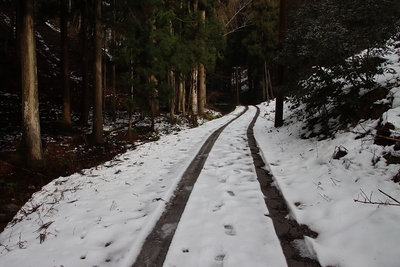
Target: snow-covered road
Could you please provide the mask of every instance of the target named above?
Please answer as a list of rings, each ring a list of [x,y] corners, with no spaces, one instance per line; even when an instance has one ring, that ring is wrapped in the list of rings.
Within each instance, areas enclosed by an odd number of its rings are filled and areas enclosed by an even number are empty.
[[[171,244],[164,266],[168,267],[203,266],[235,266],[239,267],[246,266],[286,266],[285,259],[271,219],[267,215],[269,214],[264,201],[264,197],[260,190],[260,186],[256,175],[246,134],[247,129],[256,112],[256,107],[250,107],[248,111],[225,129],[221,134],[211,151],[191,194]]]
[[[185,171],[200,150],[204,142],[212,133],[242,112],[245,108],[239,107],[229,115],[194,128],[163,136],[157,141],[140,145],[136,149],[129,151],[102,165],[70,176],[56,179],[34,194],[16,216],[14,221],[0,235],[0,267],[41,267],[45,266],[84,267],[90,266],[131,267],[141,250],[143,244],[164,211]],[[399,264],[400,212],[398,206],[386,206],[395,202],[380,193],[379,189],[396,199],[400,199],[400,186],[390,180],[398,171],[398,165],[387,163],[382,155],[395,152],[392,147],[377,146],[369,136],[360,139],[357,133],[340,132],[333,138],[320,141],[316,139],[302,139],[301,134],[307,130],[294,114],[303,111],[285,106],[285,119],[288,124],[278,129],[273,127],[274,103],[261,103],[261,113],[253,129],[262,158],[268,162],[275,179],[275,184],[281,191],[289,207],[289,217],[319,233],[317,238],[305,238],[303,243],[311,254],[322,266],[359,267],[393,267]],[[265,266],[282,267],[287,266],[269,217],[256,177],[245,132],[256,110],[249,106],[249,111],[228,126],[219,137],[210,153],[184,212],[165,262],[165,267],[194,266],[208,267],[219,266]],[[349,154],[339,160],[332,159],[332,154],[338,146],[345,146]],[[397,100],[389,114],[399,114],[400,90],[396,89],[393,93]],[[368,205],[354,202],[354,199],[364,200],[367,196],[382,205]],[[377,121],[367,121],[356,132],[374,126]],[[385,118],[400,126],[399,115]]]
[[[15,226],[6,228],[0,236],[1,251],[0,266],[131,266],[140,252],[141,246],[163,212],[185,170],[209,135],[244,111],[244,107],[238,107],[236,111],[218,120],[212,121],[203,126],[163,137],[158,141],[142,145],[101,166],[78,173],[68,177],[60,177],[37,192],[15,217]],[[165,266],[259,266],[285,266],[285,261],[269,215],[255,173],[246,136],[246,130],[255,113],[255,107],[251,107],[245,114],[225,128],[209,155],[207,161],[195,186],[171,246]]]

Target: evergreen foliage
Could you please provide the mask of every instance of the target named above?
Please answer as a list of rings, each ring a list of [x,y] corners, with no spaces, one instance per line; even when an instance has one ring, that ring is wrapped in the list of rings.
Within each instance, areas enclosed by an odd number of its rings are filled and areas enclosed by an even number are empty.
[[[167,106],[174,94],[174,89],[167,78],[170,71],[177,73],[181,77],[189,77],[190,72],[199,62],[204,64],[207,68],[212,69],[218,56],[223,48],[224,42],[220,22],[216,17],[215,6],[219,1],[203,1],[199,3],[200,8],[207,11],[206,21],[203,21],[201,10],[193,10],[191,1],[166,1],[156,0],[139,2],[126,0],[116,0],[115,7],[116,19],[114,23],[118,25],[117,29],[120,40],[113,56],[121,68],[125,70],[124,79],[126,83],[127,95],[136,100],[125,101],[130,108],[135,107],[145,112],[149,112],[151,106],[148,102],[157,101],[160,105]]]
[[[277,45],[278,29],[278,11],[279,1],[273,0],[253,0],[251,8],[251,15],[250,13],[252,24],[248,30],[248,35],[243,40],[244,45],[248,51],[248,61],[250,62],[262,64],[266,61],[272,67],[272,59],[275,54]]]
[[[234,2],[230,2],[219,11],[219,16],[225,20],[227,43],[224,58],[218,62],[219,66],[220,76],[224,77],[229,76],[234,71],[232,67],[239,67],[247,70],[248,80],[248,91],[240,96],[242,104],[250,103],[252,104],[261,101],[261,83],[264,73],[264,64],[266,63],[269,69],[274,69],[274,59],[277,47],[279,4],[279,0],[257,0],[249,1],[239,0]],[[231,79],[226,79],[225,83],[228,83],[225,87],[230,89],[232,85]]]
[[[339,117],[343,125],[361,118],[357,112],[362,107],[363,95],[374,90],[380,90],[380,87],[373,77],[378,74],[382,74],[392,71],[386,67],[384,56],[388,51],[387,42],[398,36],[400,24],[400,2],[396,0],[370,0],[364,1],[327,0],[311,2],[303,5],[297,13],[292,27],[288,32],[283,51],[278,58],[279,63],[285,67],[285,86],[279,89],[287,96],[291,95],[306,103],[309,114],[321,114],[320,119],[327,124],[329,118],[335,118]]]

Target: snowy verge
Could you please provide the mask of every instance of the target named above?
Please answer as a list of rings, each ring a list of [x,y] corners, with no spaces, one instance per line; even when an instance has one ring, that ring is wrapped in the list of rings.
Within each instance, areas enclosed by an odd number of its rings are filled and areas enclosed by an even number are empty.
[[[206,123],[196,128],[161,137],[158,141],[148,143],[138,146],[135,150],[129,151],[100,166],[77,173],[67,177],[60,177],[45,186],[28,201],[15,217],[14,223],[9,225],[0,235],[0,266],[105,266],[128,266],[132,264],[141,247],[141,245],[164,209],[183,173],[204,142],[211,133],[243,111],[244,107],[238,107],[234,112],[221,118]]]
[[[292,214],[299,223],[308,225],[312,229],[320,234],[316,239],[307,238],[307,243],[313,247],[322,266],[359,267],[390,267],[397,266],[400,259],[400,249],[398,245],[400,238],[400,207],[394,206],[364,204],[353,201],[356,199],[362,201],[367,197],[374,201],[385,203],[394,203],[391,199],[378,191],[378,189],[400,200],[400,186],[390,180],[398,171],[399,165],[387,165],[382,155],[393,147],[383,147],[373,144],[373,137],[357,138],[357,134],[347,132],[337,133],[335,138],[321,141],[314,139],[301,139],[302,122],[289,119],[293,114],[286,102],[285,117],[290,123],[277,129],[273,125],[275,102],[260,104],[261,114],[254,128],[254,133],[262,154],[273,174],[277,184],[288,202]],[[333,154],[338,147],[343,147],[347,149],[348,154],[340,159],[333,159]],[[391,110],[387,113],[396,112],[396,116],[391,117],[395,125],[400,125],[399,112]],[[370,121],[363,126],[373,128],[376,122]]]

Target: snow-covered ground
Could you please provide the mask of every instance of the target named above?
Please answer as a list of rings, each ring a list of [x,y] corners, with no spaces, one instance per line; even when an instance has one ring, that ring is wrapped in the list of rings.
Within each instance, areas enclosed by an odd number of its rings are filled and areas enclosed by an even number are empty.
[[[379,189],[400,201],[400,186],[390,180],[399,170],[399,165],[387,165],[382,156],[376,164],[372,162],[385,151],[393,148],[383,148],[373,144],[373,137],[369,136],[360,139],[356,139],[357,134],[345,132],[337,134],[334,139],[319,141],[311,139],[300,139],[301,123],[292,121],[288,126],[277,129],[273,127],[273,113],[274,107],[271,102],[270,106],[262,105],[264,112],[255,125],[254,134],[261,148],[263,155],[274,175],[277,185],[283,193],[295,219],[301,224],[305,224],[320,234],[316,239],[306,238],[307,243],[315,252],[322,266],[359,267],[394,267],[400,265],[400,248],[398,244],[400,237],[400,206],[392,206],[357,203],[353,200],[365,201],[365,196],[374,202],[391,203],[396,203],[377,190]],[[349,153],[345,156],[337,160],[332,158],[335,151],[340,146],[345,147]],[[290,112],[286,110],[287,118]]]
[[[16,223],[7,227],[0,235],[0,267],[55,266],[130,266],[134,261],[146,237],[165,208],[165,203],[170,199],[181,176],[204,142],[211,133],[243,111],[244,107],[238,107],[233,113],[194,128],[163,136],[157,141],[143,144],[105,164],[67,177],[60,177],[37,192],[15,217]],[[306,238],[306,243],[323,266],[352,267],[399,267],[400,257],[400,207],[383,204],[397,204],[390,196],[400,201],[400,186],[390,180],[399,170],[399,165],[387,165],[382,155],[386,153],[396,153],[393,147],[383,147],[373,144],[373,136],[367,135],[363,138],[357,138],[358,133],[377,126],[377,121],[366,121],[347,132],[338,132],[334,138],[321,141],[314,139],[300,139],[304,126],[294,115],[296,110],[289,109],[289,103],[285,103],[285,117],[286,125],[277,129],[273,127],[275,104],[271,102],[260,104],[261,114],[254,127],[254,134],[261,149],[262,154],[273,174],[291,210],[291,214],[299,223],[306,224],[320,235],[316,239]],[[190,266],[286,266],[277,238],[273,234],[271,222],[256,181],[250,153],[244,133],[255,111],[251,106],[248,112],[225,129],[216,143],[192,192],[166,259],[165,266],[185,267]],[[383,119],[392,123],[400,130],[400,88],[394,88],[391,92],[394,98],[392,108],[383,115]],[[333,154],[340,146],[349,152],[341,159],[333,159]],[[382,204],[364,204],[353,200],[377,202]]]
[[[239,107],[235,112],[220,119],[211,121],[196,128],[161,137],[158,141],[143,144],[105,164],[67,177],[60,177],[44,187],[32,197],[15,217],[21,221],[3,231],[0,236],[0,266],[129,266],[136,257],[144,240],[165,208],[165,204],[171,196],[181,176],[206,139],[211,133],[241,112],[245,108]]]
[[[161,137],[158,141],[144,144],[100,166],[69,177],[62,177],[49,184],[33,196],[17,216],[21,221],[7,228],[0,236],[0,266],[130,266],[139,252],[142,243],[164,209],[180,177],[209,134],[242,111],[244,107],[239,107],[231,115],[205,123],[200,127]],[[373,266],[398,266],[400,251],[398,244],[400,237],[400,207],[357,203],[354,199],[364,200],[363,192],[374,201],[394,202],[377,190],[380,189],[395,198],[400,199],[400,187],[389,179],[398,172],[398,166],[386,164],[382,157],[376,164],[372,164],[372,159],[389,148],[383,148],[372,144],[371,139],[355,139],[356,134],[343,132],[331,140],[320,141],[300,139],[301,122],[293,122],[279,129],[273,128],[274,102],[260,104],[261,112],[254,129],[254,134],[271,169],[292,211],[292,216],[320,234],[315,240],[307,238],[307,243],[315,252],[322,266],[364,267]],[[286,266],[277,237],[268,234],[272,228],[262,196],[258,189],[251,158],[244,133],[254,113],[254,108],[250,107],[250,111],[225,129],[216,143],[195,186],[167,256],[165,266],[243,266]],[[333,152],[339,145],[347,148],[348,154],[339,160],[332,159]],[[285,109],[286,119],[290,121],[291,111]],[[198,265],[191,264],[194,259]]]
[[[261,192],[246,135],[246,131],[255,114],[255,107],[249,107],[249,111],[227,127],[220,136],[211,151],[191,194],[173,239],[164,265],[165,267],[182,266],[200,267],[205,266],[235,266],[239,267],[248,266],[286,266],[286,262],[272,223]]]

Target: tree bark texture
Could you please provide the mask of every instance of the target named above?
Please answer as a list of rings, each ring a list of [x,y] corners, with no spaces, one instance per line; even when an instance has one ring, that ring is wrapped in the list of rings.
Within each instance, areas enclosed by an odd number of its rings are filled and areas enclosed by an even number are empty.
[[[198,94],[198,115],[202,116],[205,112],[206,98],[206,82],[205,84],[206,76],[205,65],[200,63],[199,66],[198,77],[199,81]]]
[[[283,46],[283,42],[285,38],[287,26],[287,0],[280,0],[280,4],[279,25],[279,39],[278,50],[282,52]],[[283,104],[284,106],[283,99],[281,93],[277,93],[276,95],[275,120],[274,126],[279,127],[283,125]],[[284,84],[284,70],[282,66],[278,66],[277,75],[277,85],[280,86]]]
[[[169,70],[168,75],[168,83],[173,89],[174,94],[173,95],[169,101],[170,109],[170,119],[171,123],[175,123],[175,110],[177,97],[175,87],[176,82],[175,81],[175,75],[173,71],[171,70]]]
[[[66,128],[70,128],[72,123],[71,122],[71,113],[70,92],[70,88],[69,84],[70,80],[69,74],[68,49],[68,13],[69,5],[68,0],[62,0],[61,3],[60,23],[61,41],[61,71],[62,101],[62,127]]]
[[[87,44],[87,6],[86,1],[83,1],[82,13],[81,22],[81,32],[82,66],[82,101],[80,123],[87,126],[89,117],[89,107],[90,103],[89,99],[90,95],[89,82],[89,66],[87,54],[88,53]]]
[[[176,80],[178,88],[178,111],[182,112],[182,116],[186,116],[186,99],[185,84],[184,77],[183,79],[182,75],[178,75]]]
[[[198,65],[198,78],[199,82],[198,91],[198,115],[202,116],[203,114],[204,116],[204,112],[206,101],[206,85],[205,81],[206,77],[205,67],[204,64],[200,63]],[[205,24],[206,12],[205,10],[201,10],[202,18],[202,24]],[[201,42],[204,43],[204,40]]]
[[[93,140],[95,144],[103,144],[103,125],[102,102],[102,49],[101,26],[101,0],[95,0],[94,5],[95,3],[95,38],[94,51],[95,55],[94,72],[94,103],[93,126]]]
[[[36,51],[34,25],[34,1],[20,1],[20,15],[21,21],[19,25],[21,25],[20,34],[20,51],[25,51],[20,54],[22,90],[22,147],[28,164],[32,165],[41,163],[43,159],[42,144],[40,136],[39,102],[38,95],[37,67],[36,60]]]
[[[190,94],[191,98],[191,114],[193,115],[197,115],[198,113],[198,96],[197,98],[198,92],[198,69],[197,67],[193,69],[191,73],[191,90]]]

